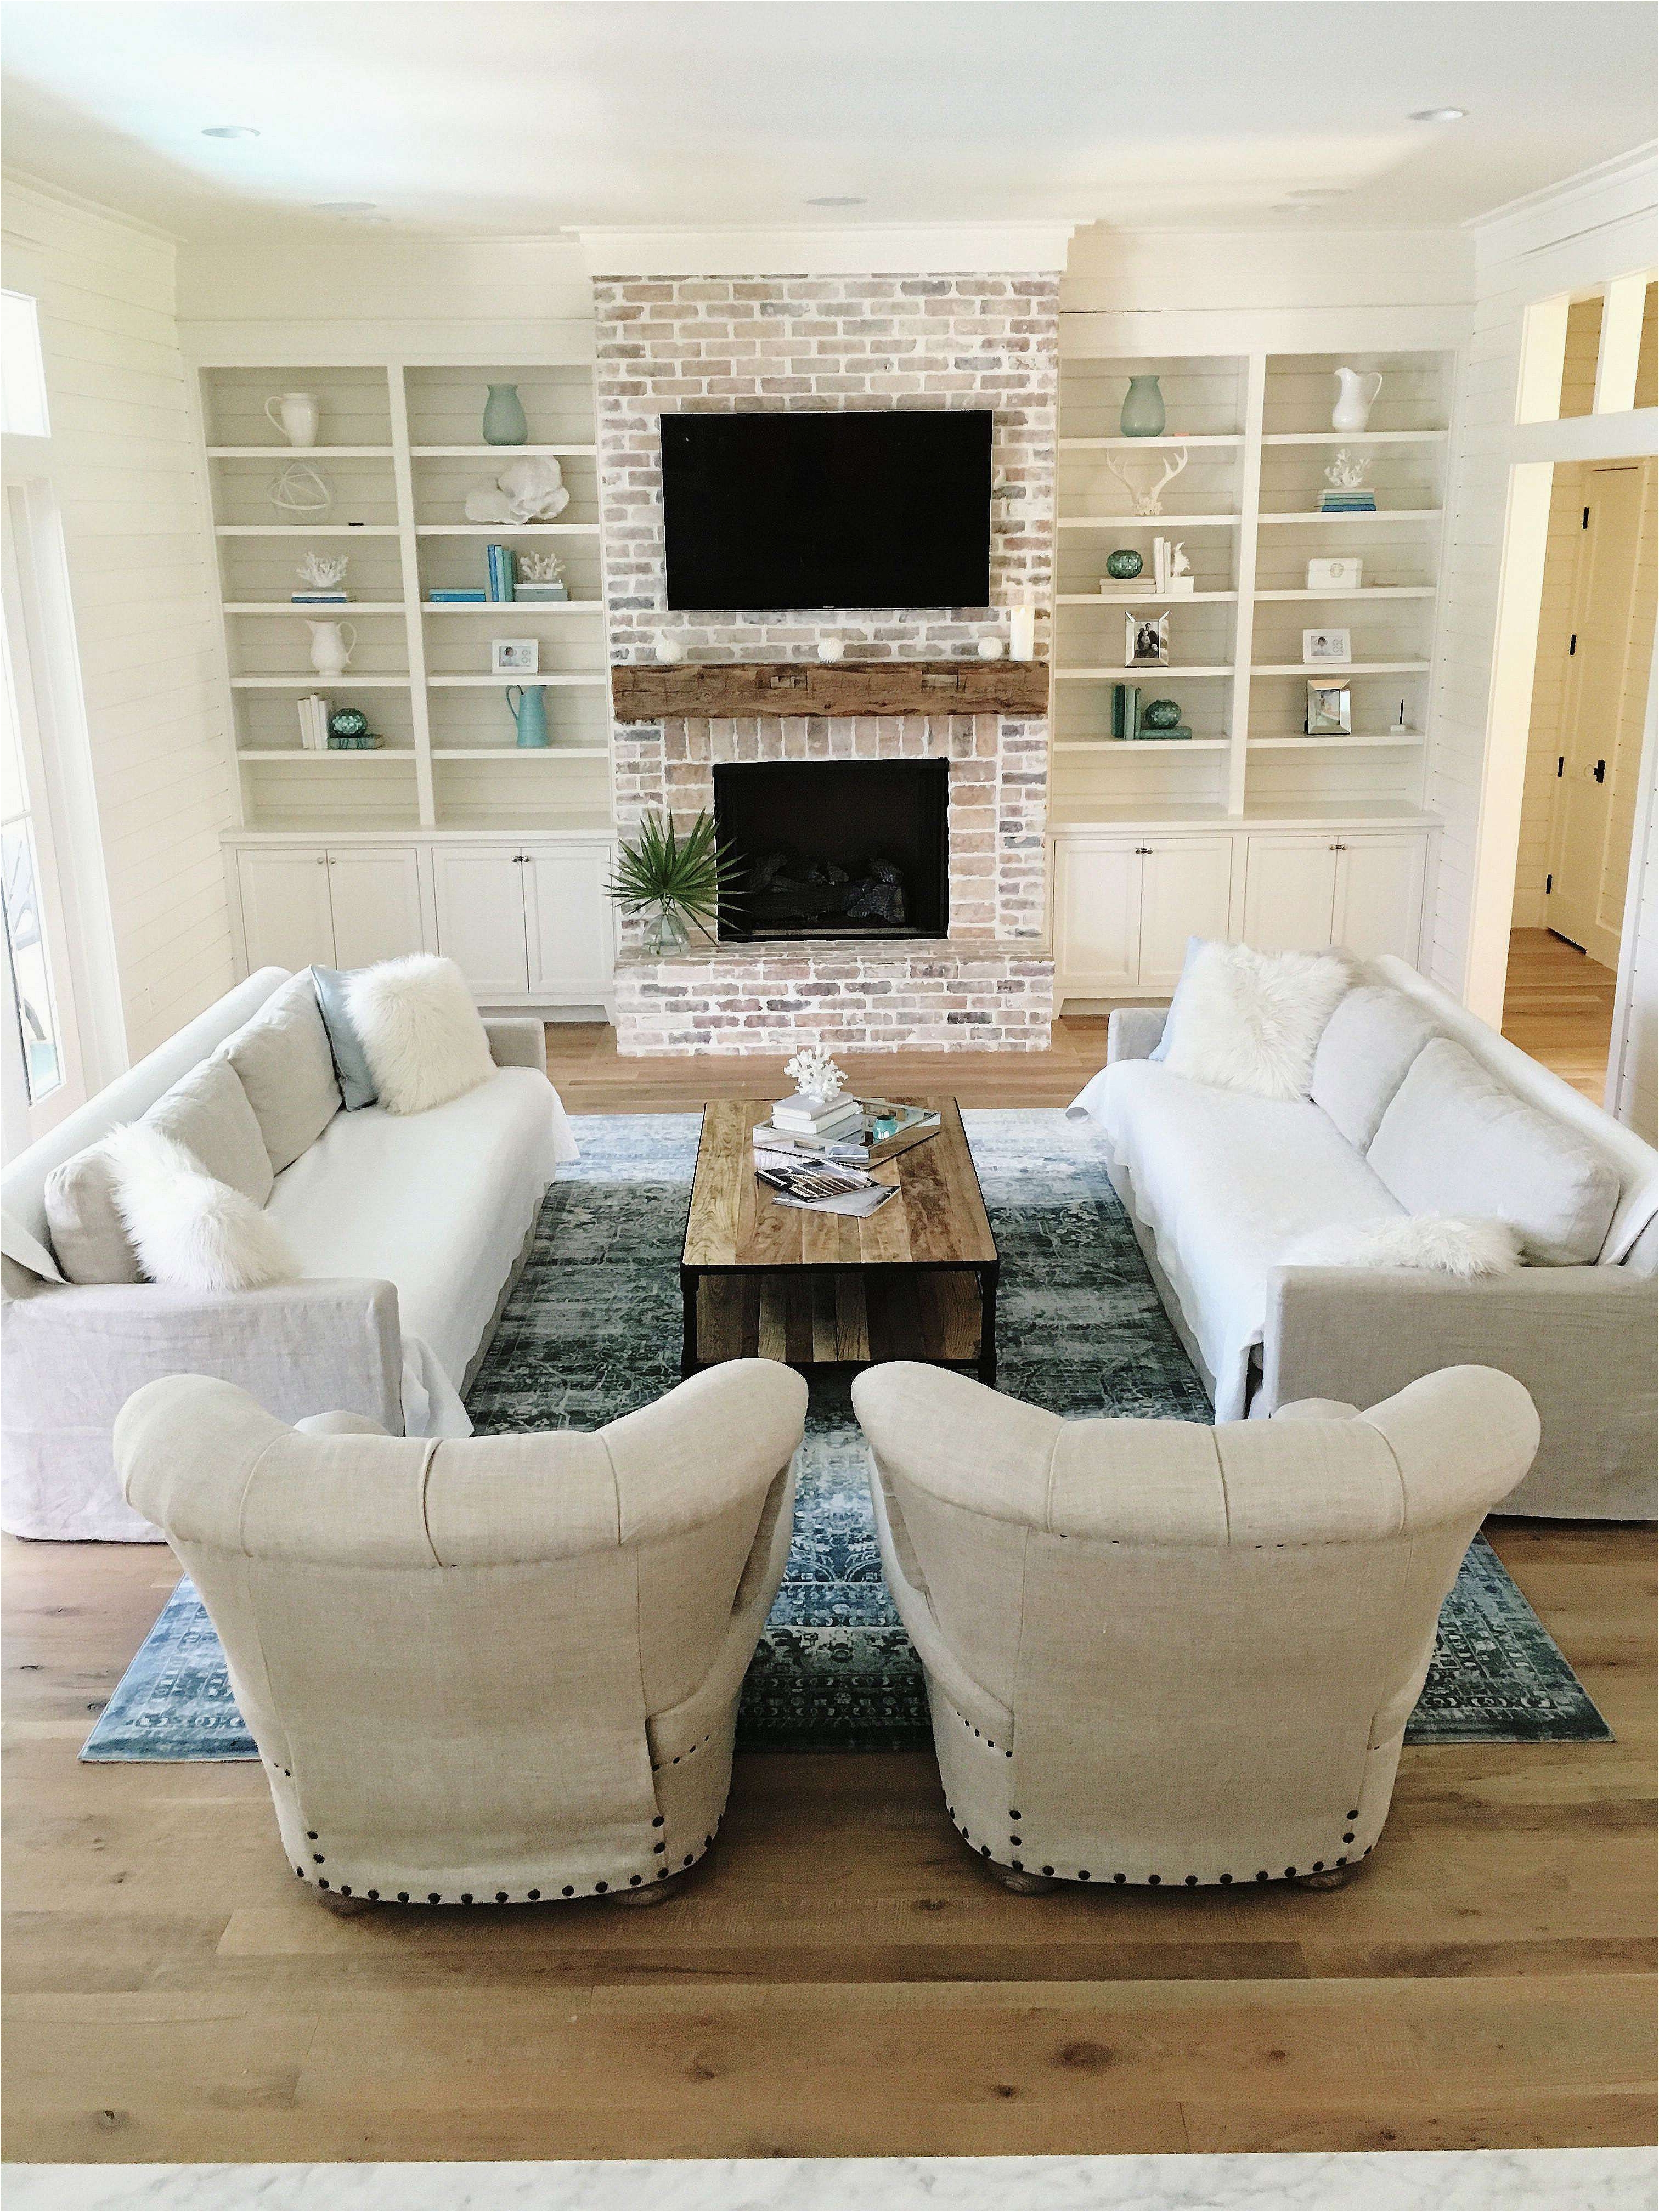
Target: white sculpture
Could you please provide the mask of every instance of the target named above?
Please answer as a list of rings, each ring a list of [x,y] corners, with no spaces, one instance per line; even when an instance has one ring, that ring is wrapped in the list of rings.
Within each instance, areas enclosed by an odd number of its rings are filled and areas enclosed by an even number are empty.
[[[1188,596],[1194,593],[1195,587],[1189,564],[1184,552],[1184,542],[1177,542],[1170,548],[1168,557],[1168,573],[1165,589],[1170,596]]]
[[[570,494],[563,486],[559,464],[552,458],[536,456],[514,461],[501,471],[493,486],[475,490],[466,497],[465,519],[473,522],[521,526],[553,521],[568,503]]]
[[[1125,466],[1119,464],[1109,450],[1105,455],[1106,466],[1125,486],[1130,495],[1134,514],[1146,518],[1154,518],[1162,514],[1161,495],[1163,489],[1187,467],[1188,460],[1188,450],[1183,447],[1179,449],[1175,458],[1163,464],[1163,472],[1155,484],[1146,489],[1139,489]]]
[[[654,657],[658,663],[667,665],[678,665],[686,659],[686,648],[682,641],[665,629],[659,629],[655,635],[653,645]]]
[[[296,573],[301,584],[313,591],[335,590],[343,586],[348,566],[348,556],[327,557],[308,551],[299,563]]]
[[[845,1076],[820,1043],[804,1047],[786,1063],[786,1073],[799,1093],[828,1103],[839,1096],[845,1085]]]
[[[309,463],[296,461],[289,465],[270,487],[269,495],[272,504],[281,511],[308,517],[325,516],[332,504],[333,493],[327,481]]]
[[[1334,488],[1341,489],[1356,489],[1363,487],[1370,465],[1369,460],[1355,454],[1347,447],[1339,449],[1333,462],[1323,472],[1327,481]]]
[[[520,554],[518,566],[521,580],[526,582],[546,585],[562,581],[562,562],[555,553],[532,550]]]
[[[842,661],[845,656],[846,648],[845,641],[838,635],[830,635],[820,639],[817,649],[817,656],[822,663],[833,664]]]

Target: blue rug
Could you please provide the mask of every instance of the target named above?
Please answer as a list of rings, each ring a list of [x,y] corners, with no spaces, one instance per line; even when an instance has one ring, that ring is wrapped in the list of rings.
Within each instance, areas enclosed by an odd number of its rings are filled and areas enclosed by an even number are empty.
[[[467,1402],[480,1433],[598,1425],[659,1397],[678,1380],[680,1311],[678,1262],[700,1121],[696,1115],[577,1117],[581,1159],[550,1192],[532,1257]],[[1073,1419],[1113,1415],[1208,1419],[1208,1401],[1159,1303],[1091,1130],[1054,1111],[967,1112],[964,1118],[1003,1263],[999,1319],[999,1388]],[[789,1566],[744,1687],[738,1743],[744,1748],[873,1750],[919,1746],[930,1741],[920,1668],[882,1581],[859,1433],[844,1380],[814,1380]],[[1607,1741],[1612,1733],[1485,1539],[1476,1539],[1443,1610],[1437,1654],[1407,1735],[1409,1743]],[[249,1759],[258,1756],[232,1698],[218,1638],[187,1579],[172,1595],[81,1753],[91,1761]]]

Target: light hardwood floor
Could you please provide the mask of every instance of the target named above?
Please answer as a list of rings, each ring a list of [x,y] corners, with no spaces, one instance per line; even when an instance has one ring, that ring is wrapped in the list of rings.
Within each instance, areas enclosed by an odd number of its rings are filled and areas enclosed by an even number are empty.
[[[639,1917],[584,1905],[330,1919],[287,1872],[257,1765],[80,1767],[74,1753],[176,1578],[159,1548],[5,1543],[5,2155],[16,2160],[194,2160],[1054,2152],[1636,2143],[1653,2141],[1655,1575],[1649,1534],[1583,1524],[1494,1522],[1495,1544],[1618,1733],[1615,1744],[1408,1749],[1390,1822],[1372,1862],[1345,1892],[1006,1894],[966,1855],[946,1822],[931,1759],[911,1755],[742,1757],[720,1841],[681,1901]],[[573,1110],[663,1110],[755,1087],[754,1063],[619,1063],[604,1031],[557,1027],[550,1035],[553,1074]],[[1045,1055],[887,1059],[860,1071],[895,1089],[940,1080],[968,1105],[1063,1103],[1103,1056],[1103,1022],[1065,1021]],[[1518,947],[1514,1018],[1565,1025],[1542,1054],[1589,1070],[1600,1008],[1562,1005],[1583,980],[1547,981],[1547,945]]]

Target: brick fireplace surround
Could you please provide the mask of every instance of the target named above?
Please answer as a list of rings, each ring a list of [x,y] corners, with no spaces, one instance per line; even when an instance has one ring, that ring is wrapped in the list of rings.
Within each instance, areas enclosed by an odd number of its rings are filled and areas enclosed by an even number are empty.
[[[1058,274],[597,277],[599,460],[611,662],[649,661],[657,629],[667,628],[698,661],[812,659],[823,635],[845,638],[849,660],[972,657],[982,635],[1007,636],[1007,607],[1036,605],[1039,656],[1048,655],[1053,574]],[[775,945],[720,945],[672,961],[646,957],[639,924],[624,923],[617,978],[617,1047],[622,1053],[791,1052],[809,1037],[845,1049],[1047,1048],[1053,1011],[1053,968],[1046,940],[1044,870],[1048,748],[1047,719],[926,714],[830,719],[781,716],[615,726],[617,823],[627,836],[645,813],[667,809],[682,827],[713,802],[712,766],[725,762],[942,757],[949,759],[950,934],[944,941],[805,939]],[[658,416],[665,410],[951,407],[994,410],[990,611],[885,611],[844,616],[746,614],[731,622],[667,611]],[[871,485],[871,529],[881,528],[881,486]]]

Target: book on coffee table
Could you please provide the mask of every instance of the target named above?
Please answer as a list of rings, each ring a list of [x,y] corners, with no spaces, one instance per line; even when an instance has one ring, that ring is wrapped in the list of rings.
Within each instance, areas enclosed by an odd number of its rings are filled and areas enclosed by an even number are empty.
[[[770,1121],[755,1127],[752,1136],[757,1150],[796,1153],[834,1164],[867,1167],[890,1158],[939,1133],[942,1121],[937,1110],[877,1099],[852,1099],[860,1112],[859,1121],[845,1133],[826,1138],[813,1137]]]

